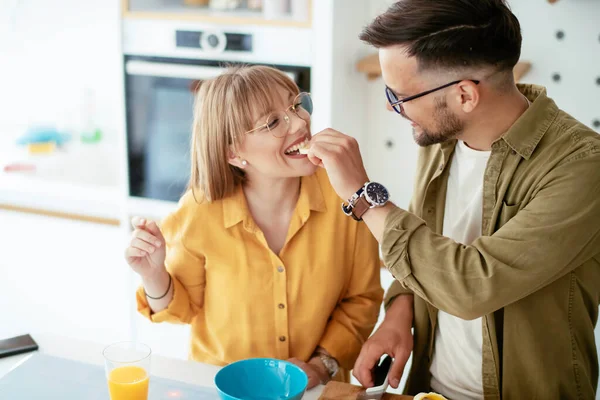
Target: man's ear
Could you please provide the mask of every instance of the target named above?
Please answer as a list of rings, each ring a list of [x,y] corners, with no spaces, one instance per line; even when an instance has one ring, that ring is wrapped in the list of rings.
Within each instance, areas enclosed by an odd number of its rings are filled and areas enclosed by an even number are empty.
[[[459,102],[459,106],[465,113],[469,113],[473,111],[477,106],[480,100],[480,88],[475,82],[468,80],[463,80],[458,85],[458,91],[456,95],[456,101]]]

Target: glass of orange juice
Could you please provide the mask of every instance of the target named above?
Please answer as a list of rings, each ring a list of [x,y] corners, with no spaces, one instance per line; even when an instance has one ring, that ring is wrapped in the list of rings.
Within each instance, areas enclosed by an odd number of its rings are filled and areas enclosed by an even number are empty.
[[[151,350],[147,345],[135,342],[119,342],[106,347],[103,352],[105,362],[108,385],[111,400],[147,400],[148,398]]]

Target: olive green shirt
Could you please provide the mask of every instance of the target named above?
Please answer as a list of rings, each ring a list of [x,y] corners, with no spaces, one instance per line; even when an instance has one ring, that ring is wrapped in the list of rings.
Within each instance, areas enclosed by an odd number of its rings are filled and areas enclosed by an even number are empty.
[[[483,349],[482,377],[485,399],[593,399],[598,381],[598,362],[594,334],[600,296],[600,136],[559,109],[542,86],[518,85],[520,89],[533,104],[494,145],[484,174],[482,236],[467,247],[441,235],[448,173],[456,141],[425,147],[420,150],[414,193],[408,212],[399,208],[393,209],[386,220],[382,243],[383,261],[396,280],[388,292],[388,302],[401,293],[414,293],[414,345],[413,362],[405,391],[411,394],[429,390],[430,374],[438,309],[466,320],[482,317]]]

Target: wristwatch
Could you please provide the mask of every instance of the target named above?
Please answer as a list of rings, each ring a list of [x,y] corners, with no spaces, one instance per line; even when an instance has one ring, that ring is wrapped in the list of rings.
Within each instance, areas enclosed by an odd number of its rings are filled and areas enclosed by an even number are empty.
[[[320,359],[329,373],[329,377],[332,378],[338,373],[339,369],[339,365],[337,361],[332,357],[324,353],[320,352],[318,355]]]
[[[342,203],[342,209],[345,214],[352,217],[358,221],[362,221],[362,217],[369,209],[384,206],[389,200],[389,192],[384,186],[376,182],[367,182],[349,199],[347,203]]]

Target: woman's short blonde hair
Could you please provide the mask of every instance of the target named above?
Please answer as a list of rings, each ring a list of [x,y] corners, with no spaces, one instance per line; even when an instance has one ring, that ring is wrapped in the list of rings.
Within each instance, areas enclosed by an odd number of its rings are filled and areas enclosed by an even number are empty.
[[[202,82],[198,91],[195,104],[191,150],[191,174],[189,186],[197,200],[212,202],[229,196],[244,180],[244,171],[228,163],[231,148],[235,152],[246,132],[254,128],[256,115],[261,115],[274,107],[278,89],[290,90],[290,94],[299,94],[299,89],[295,82],[284,73],[274,68],[265,66],[237,66],[228,68],[226,72],[213,79]]]

